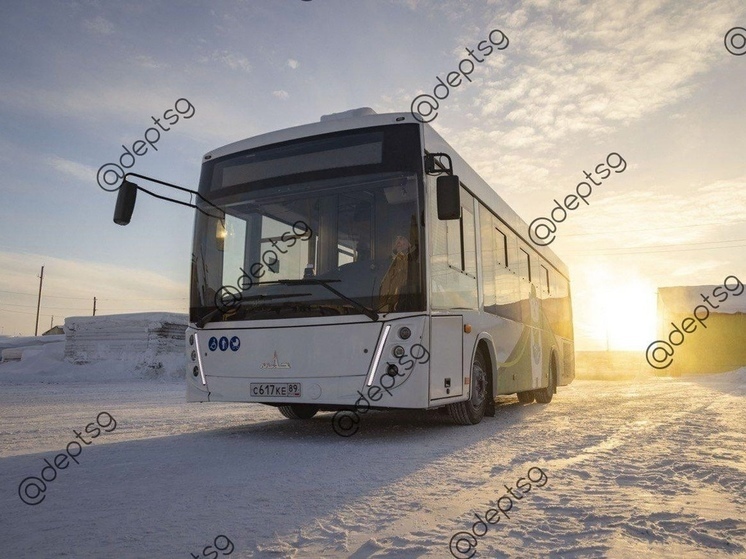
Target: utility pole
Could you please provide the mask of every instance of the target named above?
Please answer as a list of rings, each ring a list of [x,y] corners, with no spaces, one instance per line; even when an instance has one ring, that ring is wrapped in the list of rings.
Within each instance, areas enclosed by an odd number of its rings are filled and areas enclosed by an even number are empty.
[[[37,304],[37,308],[35,328],[35,336],[39,335],[38,334],[38,323],[39,319],[40,305],[42,290],[44,267],[43,265],[41,268],[41,273],[39,277],[40,278],[39,291]]]
[[[97,315],[96,314],[96,301],[97,301],[96,297],[94,297],[93,302],[93,316]]]
[[[50,329],[53,328],[54,316],[53,314],[50,321]]]

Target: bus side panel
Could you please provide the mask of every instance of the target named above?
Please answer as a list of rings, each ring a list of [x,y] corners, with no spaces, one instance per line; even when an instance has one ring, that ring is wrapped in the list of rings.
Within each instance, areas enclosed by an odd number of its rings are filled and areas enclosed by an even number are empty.
[[[431,317],[430,342],[430,400],[459,396],[463,394],[464,379],[463,358],[463,316],[435,316]]]
[[[574,346],[573,341],[560,338],[557,338],[560,343],[560,359],[559,363],[560,373],[558,381],[558,386],[565,386],[570,384],[575,378],[575,369]]]

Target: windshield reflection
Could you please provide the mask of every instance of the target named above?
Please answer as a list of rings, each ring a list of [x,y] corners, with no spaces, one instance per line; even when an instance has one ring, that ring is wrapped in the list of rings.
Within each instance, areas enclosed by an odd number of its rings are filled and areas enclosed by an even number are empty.
[[[418,213],[417,179],[414,174],[389,173],[363,177],[339,179],[256,190],[213,201],[226,213],[225,220],[197,214],[192,273],[191,320],[202,324],[217,320],[247,320],[355,314],[364,314],[375,320],[378,313],[423,310],[424,304],[421,287],[420,235],[416,217]]]

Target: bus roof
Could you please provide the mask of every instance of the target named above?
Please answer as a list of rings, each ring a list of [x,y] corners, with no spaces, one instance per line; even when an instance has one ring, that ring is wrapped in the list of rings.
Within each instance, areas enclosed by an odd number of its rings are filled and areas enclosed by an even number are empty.
[[[499,195],[428,123],[424,123],[414,117],[411,112],[377,114],[367,107],[323,116],[319,122],[296,126],[262,134],[222,146],[205,154],[204,161],[259,147],[318,135],[370,127],[398,124],[417,124],[422,126],[425,149],[429,152],[447,152],[453,160],[453,170],[467,189],[502,219],[528,247],[542,256],[558,271],[569,280],[568,268],[560,258],[548,247],[537,246],[528,239],[528,225]]]
[[[226,145],[206,153],[203,160],[215,158],[250,149],[311,136],[369,127],[397,124],[421,124],[409,113],[364,114],[356,113],[358,109],[344,113],[338,113],[331,115],[325,115],[320,122],[296,126],[262,134]],[[351,116],[345,119],[344,114],[360,114],[360,116]]]

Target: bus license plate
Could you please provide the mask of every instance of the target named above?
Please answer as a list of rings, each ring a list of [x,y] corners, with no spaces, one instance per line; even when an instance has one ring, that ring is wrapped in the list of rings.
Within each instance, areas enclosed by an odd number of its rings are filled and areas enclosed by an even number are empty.
[[[301,397],[301,383],[250,383],[250,392],[252,396],[286,397]]]

